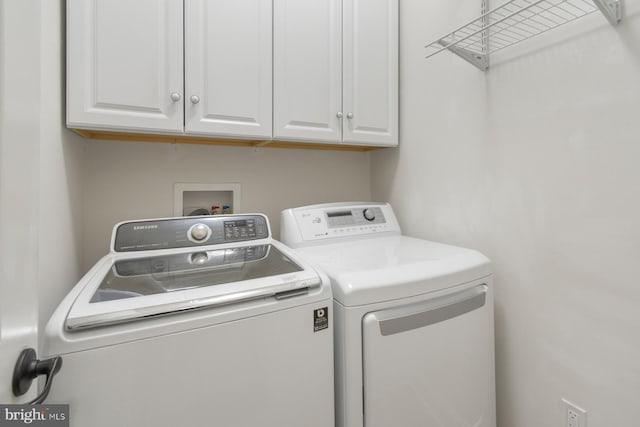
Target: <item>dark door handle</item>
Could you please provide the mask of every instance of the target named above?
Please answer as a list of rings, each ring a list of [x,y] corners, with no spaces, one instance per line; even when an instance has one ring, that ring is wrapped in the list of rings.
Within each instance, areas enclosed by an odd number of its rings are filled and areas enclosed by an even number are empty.
[[[46,381],[42,391],[35,399],[29,402],[29,404],[41,404],[47,397],[51,388],[53,378],[60,370],[62,366],[62,358],[59,356],[43,360],[38,360],[34,349],[29,348],[22,351],[17,361],[14,369],[12,385],[13,393],[16,396],[24,395],[29,389],[34,379],[41,375],[46,375]]]

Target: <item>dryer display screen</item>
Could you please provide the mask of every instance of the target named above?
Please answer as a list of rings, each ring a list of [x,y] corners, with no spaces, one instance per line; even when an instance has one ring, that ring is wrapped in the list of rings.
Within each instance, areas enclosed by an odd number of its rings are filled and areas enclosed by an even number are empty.
[[[352,212],[350,211],[339,211],[337,212],[329,212],[327,213],[327,217],[331,218],[336,217],[342,217],[349,216],[353,216]]]

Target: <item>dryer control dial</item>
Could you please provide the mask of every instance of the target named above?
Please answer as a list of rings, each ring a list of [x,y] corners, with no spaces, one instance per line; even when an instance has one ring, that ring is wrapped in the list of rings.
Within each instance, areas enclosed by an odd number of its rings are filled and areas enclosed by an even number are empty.
[[[368,208],[363,210],[363,214],[364,218],[368,221],[372,221],[375,220],[375,212]]]
[[[189,231],[189,236],[191,240],[197,242],[201,242],[205,240],[209,237],[211,233],[211,229],[207,225],[199,223],[192,226]]]

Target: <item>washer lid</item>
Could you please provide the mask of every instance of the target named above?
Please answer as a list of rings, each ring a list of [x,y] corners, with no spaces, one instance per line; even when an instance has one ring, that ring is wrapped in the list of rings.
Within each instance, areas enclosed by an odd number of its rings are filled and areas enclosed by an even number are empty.
[[[320,285],[321,280],[316,272],[299,264],[277,247],[275,241],[270,244],[246,245],[223,248],[212,246],[200,248],[197,252],[169,250],[160,253],[154,252],[152,256],[147,251],[136,256],[109,255],[110,261],[78,295],[65,321],[65,329],[74,330],[125,322],[155,316],[207,307],[231,304],[252,299],[264,298]]]
[[[374,303],[423,294],[455,286],[491,275],[490,262],[484,255],[476,251],[404,236],[390,236],[378,238],[361,239],[333,244],[306,247],[297,249],[298,253],[311,263],[325,271],[331,277],[334,299],[346,306],[354,306]]]

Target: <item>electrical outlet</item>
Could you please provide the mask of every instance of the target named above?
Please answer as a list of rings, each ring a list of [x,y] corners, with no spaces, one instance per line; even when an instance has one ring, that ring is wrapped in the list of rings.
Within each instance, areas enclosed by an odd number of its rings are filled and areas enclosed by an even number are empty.
[[[569,407],[568,409],[567,407],[567,427],[580,427],[580,416],[576,411]]]
[[[564,422],[563,427],[587,427],[587,412],[583,409],[563,398],[562,400],[563,406],[563,420]]]

